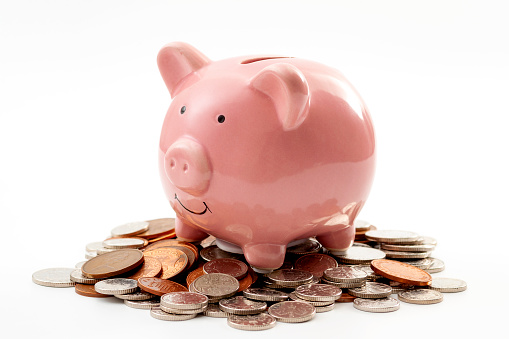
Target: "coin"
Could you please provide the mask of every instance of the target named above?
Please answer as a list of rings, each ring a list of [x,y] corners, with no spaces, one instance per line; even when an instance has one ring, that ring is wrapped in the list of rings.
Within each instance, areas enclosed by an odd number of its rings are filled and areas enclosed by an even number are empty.
[[[392,288],[385,284],[374,282],[366,282],[365,286],[361,287],[348,289],[348,293],[353,296],[361,298],[377,299],[387,297],[392,294]]]
[[[89,278],[84,276],[82,273],[81,269],[74,269],[70,274],[70,279],[76,283],[85,284],[90,284],[92,285],[99,281],[98,279]]]
[[[365,286],[366,282],[367,281],[353,282],[352,283],[348,282],[344,283],[340,282],[331,281],[327,279],[323,278],[322,278],[321,282],[325,284],[332,285],[342,289],[353,288],[355,288]]]
[[[136,235],[146,231],[149,227],[149,223],[145,221],[141,221],[139,222],[132,222],[120,225],[116,227],[111,230],[111,235],[114,236],[125,236],[123,237],[129,236]]]
[[[430,289],[445,293],[459,292],[467,290],[467,285],[465,281],[458,279],[452,278],[438,277],[433,279],[429,287]]]
[[[91,259],[81,267],[84,276],[91,278],[100,279],[115,276],[129,271],[137,267],[143,263],[143,253],[136,249],[124,249],[113,251],[115,252],[106,253]]]
[[[402,262],[391,260],[383,259],[372,261],[371,268],[378,274],[389,279],[403,283],[413,285],[422,286],[426,286],[430,284],[432,279],[430,274],[416,267]]]
[[[32,281],[37,284],[48,287],[71,287],[75,285],[75,282],[70,279],[70,274],[76,269],[72,268],[47,268],[49,269],[44,269],[34,272],[32,276]]]
[[[75,292],[80,295],[88,297],[96,297],[100,298],[111,297],[111,295],[104,294],[96,292],[94,286],[94,285],[81,284],[77,283],[76,282],[75,288]]]
[[[322,277],[325,270],[330,268],[337,267],[337,263],[335,259],[328,255],[316,253],[311,254],[303,255],[296,260],[294,267],[301,270],[307,271],[311,273],[316,277]]]
[[[138,284],[139,288],[146,292],[159,296],[161,296],[167,293],[174,292],[183,291],[187,291],[187,288],[175,282],[168,280],[158,278],[154,277],[143,277],[138,279]]]
[[[159,319],[157,320],[174,321],[179,321],[188,320],[193,318],[196,317],[196,314],[174,314],[165,312],[159,307],[155,307],[150,310],[150,315],[154,318]]]
[[[341,265],[337,267],[331,268],[324,271],[324,278],[330,281],[345,283],[353,283],[366,281],[368,275],[366,272],[351,266]]]
[[[267,303],[262,301],[254,301],[246,298],[242,296],[235,296],[235,297],[219,300],[219,308],[225,312],[231,314],[240,315],[244,315],[257,314],[265,311],[267,307]]]
[[[306,302],[316,307],[322,306],[326,306],[334,303],[334,301],[312,301],[303,299],[297,296],[296,292],[294,291],[288,294],[288,295],[291,300],[297,301]]]
[[[343,303],[353,302],[356,297],[353,296],[346,292],[342,292],[342,293],[341,297],[337,300],[336,301],[336,302]]]
[[[217,318],[227,318],[229,314],[221,310],[217,304],[213,304],[209,303],[206,310],[202,313],[206,316]]]
[[[221,249],[215,245],[213,245],[202,249],[199,253],[202,259],[206,261],[210,261],[215,259],[228,258],[237,259],[239,260],[243,258],[243,256],[239,254],[228,252]]]
[[[156,295],[142,291],[136,291],[136,292],[124,294],[119,294],[113,295],[116,297],[123,300],[146,300],[153,299],[157,296]]]
[[[75,269],[76,268],[82,269],[80,268],[88,261],[81,261],[79,262],[75,265]]]
[[[299,286],[295,289],[296,295],[300,298],[311,301],[330,301],[332,302],[340,298],[342,292],[340,288],[332,285],[322,284],[308,284]]]
[[[358,270],[360,270],[366,273],[367,275],[367,280],[373,281],[379,278],[381,278],[381,276],[376,274],[371,268],[371,266],[366,264],[361,264],[359,265],[351,266]]]
[[[146,240],[141,238],[111,238],[104,241],[103,242],[103,246],[108,249],[114,249],[133,248],[137,249],[142,247],[146,245]]]
[[[388,298],[370,299],[356,298],[353,302],[354,307],[362,311],[378,313],[383,313],[396,311],[400,308],[400,304],[398,300],[390,297],[386,297]]]
[[[204,307],[208,304],[208,297],[202,294],[193,292],[171,292],[164,294],[161,298],[161,305],[172,308],[181,309],[196,309]]]
[[[96,292],[104,294],[112,295],[132,293],[136,291],[138,287],[137,281],[132,279],[120,278],[110,278],[112,279],[107,279],[97,282],[94,286]]]
[[[257,274],[250,268],[248,268],[248,273],[243,279],[239,280],[239,287],[238,292],[241,292],[250,287],[255,281],[253,277],[257,277]]]
[[[407,252],[429,252],[433,250],[434,250],[435,246],[433,245],[428,244],[414,245],[409,245],[391,244],[381,243],[381,249],[384,250],[394,251]]]
[[[123,303],[129,307],[139,309],[151,309],[160,305],[160,304],[159,300],[155,299],[145,300],[129,300],[125,299]]]
[[[425,271],[429,273],[437,273],[442,271],[445,269],[445,265],[443,261],[439,259],[430,257],[429,259],[432,261],[430,265],[426,268],[424,268]]]
[[[432,259],[429,257],[426,258],[414,260],[404,260],[404,263],[414,266],[421,269],[426,270],[432,263]],[[401,261],[403,260],[398,260]]]
[[[156,258],[162,263],[162,268],[161,279],[168,279],[175,276],[184,270],[186,266],[188,261],[187,257],[184,252],[174,248],[161,247],[163,248],[158,248],[144,251],[143,255],[147,257],[152,257]]]
[[[322,245],[317,241],[314,239],[310,238],[305,240],[305,241],[293,246],[287,248],[286,251],[287,253],[295,255],[303,255],[307,254],[316,253],[320,251],[322,247]]]
[[[281,269],[270,272],[267,275],[268,280],[273,283],[285,287],[294,287],[311,282],[313,278],[313,274],[309,272],[301,270],[293,269]]]
[[[188,262],[184,270],[187,270],[191,268],[194,264],[196,260],[196,255],[194,251],[189,247],[181,245],[175,245],[171,246],[164,246],[168,248],[172,248],[180,250],[187,256],[188,260]]]
[[[103,247],[103,246],[102,242],[91,242],[86,245],[86,252],[93,253],[97,253],[97,251],[98,249]]]
[[[213,273],[222,273],[230,275],[238,279],[239,280],[243,278],[247,275],[248,267],[244,262],[235,259],[229,258],[223,258],[221,259],[215,259],[207,262],[203,267],[203,271],[208,274]]]
[[[353,225],[355,228],[356,233],[358,232],[370,230],[369,229],[371,225],[372,227],[371,223],[368,222],[363,220],[356,219],[353,224]]]
[[[419,304],[434,304],[443,301],[443,297],[441,293],[437,291],[430,289],[426,289],[420,288],[422,289],[415,289],[399,292],[398,296],[400,301],[403,301],[408,303]]]
[[[229,275],[221,273],[211,273],[199,277],[191,284],[195,287],[196,292],[201,293],[211,298],[225,298],[231,296],[237,292],[239,287],[239,283],[237,279]]]
[[[322,313],[332,311],[335,307],[335,303],[331,303],[333,304],[322,306],[315,306],[316,313]]]
[[[164,305],[160,305],[161,310],[168,313],[177,314],[196,314],[204,312],[207,308],[208,307],[207,305],[194,309],[180,309],[176,308],[168,307]]]
[[[288,299],[288,294],[283,292],[267,288],[249,288],[243,291],[243,295],[248,298],[253,300],[266,301],[283,301]]]
[[[358,247],[350,247],[344,255],[338,256],[338,260],[344,263],[351,264],[369,264],[372,260],[385,258],[385,253],[377,249],[372,248]]]
[[[315,307],[309,303],[297,301],[285,301],[274,304],[268,308],[268,313],[279,321],[283,322],[294,323],[309,321],[315,316],[316,312]]]
[[[192,271],[187,275],[186,279],[186,283],[188,287],[189,287],[192,282],[198,277],[207,274],[203,271],[203,267],[198,267],[198,268]]]
[[[162,218],[160,219],[156,219],[147,221],[148,223],[148,229],[142,233],[138,234],[137,236],[147,239],[151,239],[160,237],[168,233],[174,232],[175,226],[175,218]]]
[[[384,250],[384,252],[387,258],[402,259],[419,259],[426,258],[430,256],[431,252],[414,252],[394,251]]]
[[[228,316],[227,322],[229,326],[237,329],[244,330],[253,331],[264,330],[272,328],[276,325],[276,319],[270,315],[266,313],[262,313],[254,315],[232,315]]]
[[[160,261],[156,258],[148,256],[144,256],[144,263],[135,271],[131,274],[128,278],[137,280],[138,279],[142,277],[156,277],[162,270],[162,265]]]
[[[394,230],[369,230],[365,235],[368,240],[379,242],[395,244],[393,243],[399,243],[410,242],[418,240],[419,236],[417,233],[408,231]]]

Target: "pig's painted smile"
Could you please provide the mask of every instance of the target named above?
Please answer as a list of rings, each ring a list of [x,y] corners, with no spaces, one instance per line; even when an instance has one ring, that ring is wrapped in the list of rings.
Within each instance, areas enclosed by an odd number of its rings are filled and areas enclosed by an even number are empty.
[[[207,211],[207,210],[211,213],[212,213],[205,202],[202,203],[205,205],[205,209],[201,212],[195,212],[186,208],[178,198],[177,194],[175,192],[175,198],[185,210],[189,212],[194,214],[201,215],[205,214]]]

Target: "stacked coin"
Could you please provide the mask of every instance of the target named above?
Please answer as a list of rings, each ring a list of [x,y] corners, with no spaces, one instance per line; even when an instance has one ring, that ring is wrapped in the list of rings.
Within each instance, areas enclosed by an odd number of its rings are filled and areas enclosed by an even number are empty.
[[[337,267],[325,270],[322,280],[323,283],[334,285],[340,288],[351,288],[364,286],[366,282],[368,275],[365,271],[361,270],[354,266],[341,265]]]
[[[173,317],[179,319],[178,315],[184,315],[194,316],[205,311],[208,305],[208,297],[199,293],[181,291],[183,292],[173,292],[167,293],[161,296],[159,310],[163,312],[170,314],[167,316],[158,312],[154,312],[150,315],[159,319],[162,316],[166,316],[166,318],[171,318],[173,314],[178,316]],[[183,316],[179,318],[191,318]]]

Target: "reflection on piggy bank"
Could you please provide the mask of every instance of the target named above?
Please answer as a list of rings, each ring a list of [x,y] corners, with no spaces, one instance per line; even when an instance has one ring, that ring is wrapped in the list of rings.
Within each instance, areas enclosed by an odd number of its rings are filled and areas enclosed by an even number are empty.
[[[343,252],[351,246],[355,231],[352,225],[368,196],[375,170],[375,142],[373,126],[367,108],[357,92],[339,71],[315,62],[292,57],[270,56],[249,56],[213,61],[187,43],[176,42],[164,46],[158,55],[158,66],[173,100],[165,118],[160,139],[159,166],[164,190],[176,215],[176,235],[188,241],[198,241],[211,234],[218,239],[218,245],[231,251],[241,249],[249,263],[260,272],[272,270],[282,266],[287,245],[312,236],[333,253]]]

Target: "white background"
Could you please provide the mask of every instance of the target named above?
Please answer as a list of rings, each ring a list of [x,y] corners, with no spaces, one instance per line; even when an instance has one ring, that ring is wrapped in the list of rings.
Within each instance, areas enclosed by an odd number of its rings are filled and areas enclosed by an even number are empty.
[[[0,210],[2,239],[1,284],[3,294],[1,311],[2,332],[22,337],[82,338],[119,336],[137,338],[156,336],[163,338],[244,336],[295,337],[333,335],[338,338],[455,336],[490,335],[504,331],[507,308],[507,252],[508,132],[508,11],[503,1],[252,1],[2,1],[0,7]],[[146,311],[128,308],[116,301],[81,297],[71,289],[45,288],[30,282],[33,271],[50,267],[72,267],[84,258],[85,244],[104,239],[113,227],[126,222],[173,216],[161,187],[157,166],[157,151],[160,129],[170,98],[156,67],[156,53],[166,42],[186,40],[214,60],[241,55],[268,53],[303,57],[339,68],[361,93],[370,110],[378,137],[377,171],[372,193],[360,216],[382,229],[406,229],[437,238],[439,243],[434,255],[446,262],[446,270],[436,275],[460,278],[468,282],[467,292],[446,295],[442,304],[426,306],[403,304],[396,313],[374,314],[355,310],[351,304],[338,304],[334,311],[318,315],[310,322],[296,325],[279,323],[274,329],[261,333],[242,332],[226,326],[226,320],[202,317],[186,322],[165,322],[152,319]]]

